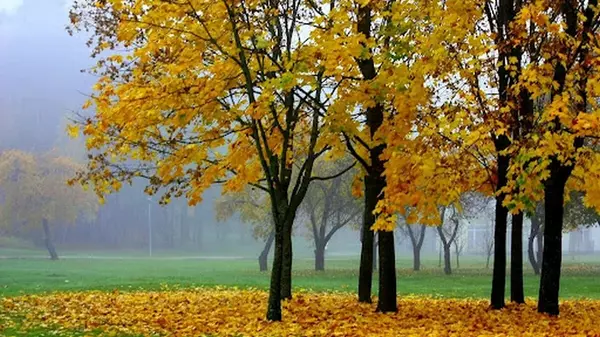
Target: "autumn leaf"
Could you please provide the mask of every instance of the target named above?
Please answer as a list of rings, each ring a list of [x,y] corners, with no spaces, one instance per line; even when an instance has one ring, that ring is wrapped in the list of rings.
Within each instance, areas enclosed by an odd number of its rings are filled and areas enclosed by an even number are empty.
[[[118,293],[94,291],[88,292],[56,293],[49,295],[28,295],[0,300],[0,308],[6,317],[4,325],[10,326],[20,322],[22,329],[32,329],[43,325],[66,329],[81,329],[88,332],[98,329],[103,337],[121,333],[149,336],[156,334],[172,336],[206,335],[229,336],[443,336],[451,335],[468,336],[564,336],[579,333],[590,336],[600,334],[600,328],[596,323],[600,317],[600,301],[583,300],[565,301],[560,318],[550,318],[537,312],[533,302],[528,300],[525,306],[510,305],[503,311],[489,311],[487,301],[467,299],[435,299],[427,297],[406,296],[398,299],[400,310],[394,314],[376,314],[374,304],[359,304],[352,295],[344,293],[322,293],[300,292],[291,300],[284,302],[284,313],[289,319],[284,322],[271,323],[262,318],[267,292],[252,289],[240,290],[217,288],[197,288],[187,290],[172,289],[162,291]]]

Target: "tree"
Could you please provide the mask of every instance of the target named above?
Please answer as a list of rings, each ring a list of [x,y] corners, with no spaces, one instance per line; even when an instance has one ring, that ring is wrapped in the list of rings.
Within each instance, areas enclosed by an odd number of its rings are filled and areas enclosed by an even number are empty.
[[[580,191],[571,191],[569,194],[569,201],[565,203],[564,228],[567,231],[575,230],[581,226],[586,227],[598,225],[600,218],[597,212],[594,208],[586,206],[584,200],[584,193]],[[528,240],[528,257],[535,274],[539,275],[541,271],[541,265],[543,249],[544,202],[538,202],[534,211],[529,213],[529,217],[531,222],[530,234]]]
[[[494,221],[492,218],[491,222],[491,226],[487,231],[486,229],[483,245],[484,252],[486,256],[486,269],[488,269],[490,264],[490,260],[493,252],[494,243],[494,239],[493,235],[494,231]]]
[[[388,178],[384,173],[389,157],[384,153],[387,147],[386,137],[395,137],[404,140],[412,136],[412,124],[419,104],[428,98],[428,91],[422,90],[424,78],[417,76],[413,78],[407,68],[414,68],[418,56],[411,51],[412,25],[404,20],[410,12],[397,2],[387,0],[368,2],[344,1],[329,2],[328,19],[336,24],[336,31],[344,34],[320,34],[333,51],[338,48],[360,53],[340,55],[337,61],[341,67],[352,65],[341,76],[352,80],[343,82],[338,91],[339,96],[334,108],[344,113],[332,115],[333,121],[343,135],[346,148],[362,168],[360,176],[363,186],[364,201],[361,254],[359,273],[358,298],[360,302],[371,302],[374,242],[374,232],[378,235],[379,275],[379,292],[377,310],[381,312],[397,312],[396,296],[397,292],[394,235],[395,221],[378,216],[378,204],[388,195],[385,190]]]
[[[92,219],[96,216],[97,204],[93,195],[77,187],[71,187],[67,185],[67,180],[81,167],[67,157],[56,156],[52,153],[37,155],[16,150],[8,150],[0,153],[0,194],[4,199],[0,206],[0,214],[2,214],[2,223],[9,226],[34,227],[42,229],[44,234],[44,242],[52,261],[59,258],[52,236],[51,225],[73,224],[79,219]]]
[[[317,34],[329,34],[332,28],[319,9],[297,0],[271,2],[194,0],[175,2],[104,0],[84,0],[75,4],[71,12],[72,30],[86,29],[92,32],[90,43],[93,56],[112,54],[101,59],[94,71],[99,77],[93,97],[86,107],[94,105],[96,110],[93,116],[85,119],[78,125],[86,136],[90,155],[86,169],[76,179],[84,184],[93,184],[99,196],[118,190],[123,182],[128,183],[135,177],[144,177],[149,181],[148,194],[162,193],[161,201],[166,204],[172,196],[185,196],[191,205],[199,203],[203,191],[216,182],[224,182],[224,192],[239,191],[249,185],[265,191],[269,196],[275,228],[275,248],[266,319],[281,321],[281,298],[291,297],[292,227],[297,211],[314,177],[312,173],[315,161],[339,142],[339,131],[329,132],[323,117],[336,97],[336,88],[340,85],[339,65],[328,46],[319,43]]]
[[[264,246],[258,258],[259,268],[260,271],[268,271],[267,258],[274,241],[275,235],[272,215],[269,202],[268,195],[260,190],[247,187],[244,191],[223,196],[215,202],[216,216],[218,221],[224,221],[236,214],[240,216],[241,222],[252,224],[253,236],[257,239],[262,239],[264,242]]]
[[[444,273],[449,276],[452,273],[451,260],[451,248],[457,236],[460,226],[460,221],[458,211],[455,207],[443,207],[441,210],[442,223],[436,227],[438,234],[442,244],[444,259]]]
[[[531,226],[530,230],[530,234],[528,238],[528,257],[531,265],[534,271],[535,275],[539,275],[541,271],[541,265],[543,248],[543,203],[538,203],[536,208],[536,212],[530,216]],[[537,248],[534,247],[534,241],[537,242]]]
[[[406,221],[401,221],[401,225],[399,227],[403,234],[409,238],[413,251],[413,271],[419,271],[421,266],[421,261],[420,257],[422,245],[424,241],[427,226],[423,225],[412,225],[406,224]]]
[[[361,213],[361,206],[357,205],[357,201],[352,195],[351,187],[352,179],[352,175],[347,173],[326,181],[318,181],[312,184],[304,200],[300,210],[307,219],[308,226],[315,246],[315,270],[320,271],[325,270],[325,249],[329,241],[337,231],[347,225],[358,221],[358,217]],[[331,175],[344,168],[342,167],[349,164],[342,161],[332,167],[326,163],[321,163],[320,168],[316,171],[321,175]]]

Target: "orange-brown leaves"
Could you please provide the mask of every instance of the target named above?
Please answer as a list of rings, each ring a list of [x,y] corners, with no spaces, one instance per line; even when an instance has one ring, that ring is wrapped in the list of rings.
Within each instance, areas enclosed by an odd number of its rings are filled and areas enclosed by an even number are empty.
[[[509,306],[501,311],[489,310],[487,300],[460,300],[407,297],[398,300],[399,312],[395,314],[376,314],[374,305],[358,303],[352,294],[298,293],[293,300],[284,303],[285,322],[269,323],[262,317],[267,296],[266,292],[254,290],[193,289],[184,291],[115,293],[96,292],[62,293],[45,296],[28,296],[1,299],[0,308],[11,317],[26,314],[23,324],[25,329],[43,324],[73,329],[100,329],[105,336],[115,332],[148,335],[156,333],[172,336],[201,336],[205,334],[220,336],[452,336],[533,336],[599,335],[600,331],[597,322],[600,318],[600,301],[567,301],[563,303],[560,318],[551,318],[537,313],[533,301],[523,306]]]

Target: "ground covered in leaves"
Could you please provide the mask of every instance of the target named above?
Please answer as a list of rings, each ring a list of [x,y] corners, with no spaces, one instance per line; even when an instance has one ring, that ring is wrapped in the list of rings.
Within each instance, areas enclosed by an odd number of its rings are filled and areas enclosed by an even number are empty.
[[[33,295],[0,299],[0,331],[18,328],[19,330],[54,329],[61,331],[88,331],[110,336],[120,335],[167,336],[414,336],[600,336],[600,301],[566,301],[561,304],[561,314],[558,319],[537,314],[533,300],[523,306],[512,306],[500,311],[488,310],[488,302],[484,300],[457,300],[416,297],[403,297],[399,299],[399,312],[395,314],[377,314],[374,305],[357,303],[353,294],[300,292],[290,301],[284,303],[284,322],[271,323],[264,319],[268,293],[260,290],[248,290],[199,288],[195,289],[119,293],[95,291]]]

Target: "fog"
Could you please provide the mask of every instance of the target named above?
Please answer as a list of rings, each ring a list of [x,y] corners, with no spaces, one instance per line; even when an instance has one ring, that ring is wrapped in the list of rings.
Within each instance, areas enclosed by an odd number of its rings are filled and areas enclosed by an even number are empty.
[[[93,65],[83,35],[69,36],[65,30],[68,20],[69,0],[0,0],[0,151],[15,149],[38,154],[53,150],[79,161],[83,160],[84,150],[82,140],[69,140],[65,133],[66,121],[79,111],[96,78],[80,71]],[[229,257],[256,258],[263,248],[265,237],[256,238],[251,224],[243,223],[237,213],[223,221],[218,221],[215,212],[215,203],[220,197],[220,186],[215,186],[205,193],[203,203],[189,208],[185,200],[175,200],[167,206],[159,206],[156,197],[150,199],[143,193],[144,181],[137,181],[134,185],[108,197],[105,204],[100,206],[94,219],[89,221],[79,218],[72,224],[58,222],[51,224],[52,237],[60,253],[90,257],[109,250],[119,257],[154,255],[190,257]],[[457,236],[459,254],[486,256],[485,237],[491,233],[491,212],[461,220],[463,224]],[[358,258],[360,252],[359,219],[338,231],[327,245],[326,258],[344,257]],[[7,226],[0,228],[1,246],[34,247],[43,252],[44,232],[38,227],[24,229]],[[600,232],[595,228],[564,236],[564,253],[571,255],[592,253],[600,248]],[[305,221],[299,221],[294,232],[294,257],[312,259],[314,246],[310,228]],[[422,251],[423,256],[438,257],[441,251],[440,241],[435,228],[427,228]],[[412,259],[412,249],[408,235],[399,228],[396,238],[399,258]],[[523,241],[526,249],[530,222],[526,220]]]

